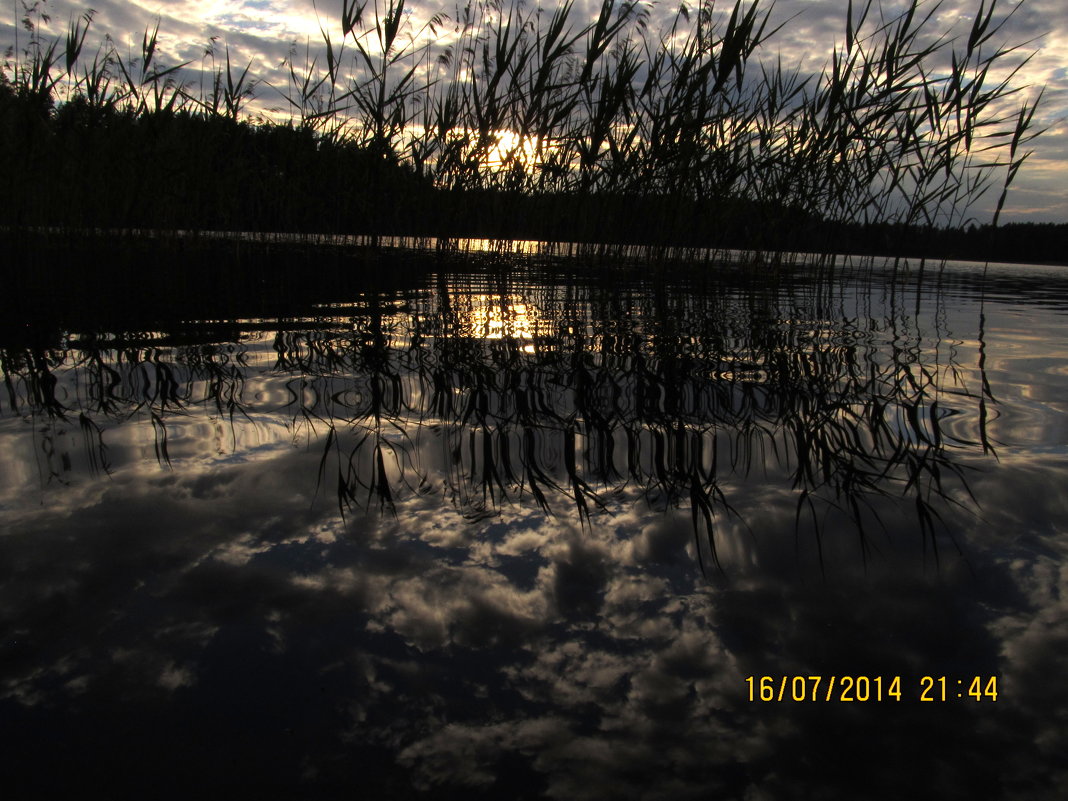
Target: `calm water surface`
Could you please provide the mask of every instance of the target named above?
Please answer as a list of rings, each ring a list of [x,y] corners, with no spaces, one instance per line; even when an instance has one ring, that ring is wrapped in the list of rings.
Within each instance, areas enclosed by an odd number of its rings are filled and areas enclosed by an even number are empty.
[[[407,254],[412,277],[286,302],[268,316],[204,320],[184,312],[133,328],[118,318],[10,327],[0,355],[0,767],[20,796],[95,788],[147,798],[215,790],[282,798],[903,798],[1064,798],[1068,778],[1068,270],[970,265],[771,272],[704,265],[590,270],[564,260]]]

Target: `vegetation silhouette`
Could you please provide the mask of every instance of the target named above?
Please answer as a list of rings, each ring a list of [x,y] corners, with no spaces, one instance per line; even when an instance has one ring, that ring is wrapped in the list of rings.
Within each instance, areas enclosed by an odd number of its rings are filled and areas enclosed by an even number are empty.
[[[0,164],[19,202],[7,205],[1,223],[10,228],[208,230],[514,238],[840,252],[853,243],[903,256],[904,238],[949,257],[982,252],[983,231],[959,244],[972,207],[991,191],[1000,193],[990,230],[996,227],[1007,190],[1029,155],[1041,93],[1012,106],[1022,89],[1015,81],[1030,57],[1007,39],[998,2],[981,3],[970,24],[958,31],[933,30],[939,5],[914,2],[892,15],[870,0],[848,5],[844,36],[819,75],[806,75],[767,56],[773,4],[738,1],[728,9],[703,0],[691,10],[685,4],[658,30],[645,3],[604,0],[589,21],[565,1],[554,11],[480,0],[417,23],[402,0],[388,0],[383,7],[342,0],[339,32],[322,27],[323,62],[290,50],[286,87],[268,87],[285,105],[269,117],[250,63],[243,67],[213,38],[199,65],[161,62],[158,25],[144,32],[139,54],[125,59],[108,37],[90,57],[85,47],[94,13],[72,21],[66,38],[50,40],[41,32],[44,5],[26,6],[22,24],[29,34],[13,52],[0,79]]]
[[[239,447],[235,427],[268,418],[288,419],[293,438],[304,437],[321,449],[312,497],[332,493],[343,516],[356,507],[396,512],[417,495],[438,495],[471,521],[496,516],[504,506],[530,504],[547,515],[571,507],[585,525],[635,491],[656,509],[689,505],[701,568],[720,565],[720,525],[745,513],[735,497],[747,480],[769,474],[792,494],[797,532],[810,531],[822,565],[824,541],[848,521],[866,561],[886,508],[906,509],[937,560],[942,513],[950,506],[978,507],[968,490],[966,463],[997,454],[987,426],[997,402],[986,376],[981,320],[978,364],[961,364],[950,332],[920,333],[913,303],[950,304],[955,282],[980,278],[940,275],[932,288],[914,271],[838,265],[835,276],[742,268],[637,277],[608,286],[598,270],[563,281],[538,280],[538,270],[555,270],[551,263],[486,255],[481,272],[471,273],[471,258],[438,253],[425,256],[437,268],[404,288],[359,293],[344,306],[296,304],[282,317],[229,323],[171,324],[154,332],[66,335],[51,343],[8,343],[0,353],[9,412],[35,419],[35,429],[51,429],[49,475],[61,479],[63,454],[53,446],[76,419],[93,464],[109,470],[108,430],[131,419],[152,426],[156,458],[164,468],[175,459],[167,440],[171,423],[203,413],[231,427],[231,447]],[[283,400],[249,398],[246,383],[269,379],[285,388]],[[889,291],[883,315],[873,309]]]

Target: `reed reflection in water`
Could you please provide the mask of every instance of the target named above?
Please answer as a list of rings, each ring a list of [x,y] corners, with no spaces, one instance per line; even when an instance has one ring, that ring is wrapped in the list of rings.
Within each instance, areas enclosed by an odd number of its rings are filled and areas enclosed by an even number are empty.
[[[1063,675],[1068,515],[1058,492],[1068,474],[1066,285],[1060,271],[876,266],[807,270],[570,271],[511,256],[435,266],[397,288],[353,293],[264,319],[162,320],[152,331],[35,329],[3,343],[0,469],[0,715],[0,763],[16,790],[41,797],[107,773],[117,785],[180,798],[207,787],[299,797],[484,798],[809,798],[899,798],[921,785],[946,798],[1056,798],[1068,775]],[[874,704],[753,704],[746,696],[746,675],[901,675],[904,700]],[[918,703],[920,675],[998,676],[999,701]],[[161,789],[180,751],[194,769]]]
[[[951,332],[942,279],[922,292],[909,280],[874,281],[870,268],[839,277],[724,274],[672,283],[659,280],[605,289],[591,282],[540,283],[535,276],[500,273],[437,274],[415,289],[320,306],[312,318],[184,324],[172,332],[67,335],[57,346],[6,350],[2,357],[9,412],[43,420],[35,456],[48,480],[68,480],[79,436],[86,466],[93,473],[112,469],[120,442],[148,442],[159,466],[173,466],[175,458],[249,457],[271,442],[302,441],[321,452],[317,474],[301,492],[334,499],[343,515],[358,507],[397,511],[411,497],[437,493],[467,520],[491,519],[504,507],[529,505],[547,514],[574,513],[587,526],[640,498],[653,509],[689,508],[700,568],[721,568],[722,530],[745,531],[745,512],[733,498],[741,486],[787,488],[798,534],[821,564],[825,536],[853,532],[859,556],[867,561],[873,535],[901,525],[916,531],[935,559],[953,536],[940,522],[947,505],[972,508],[967,469],[998,456],[989,428],[997,403],[986,374],[982,314]]]

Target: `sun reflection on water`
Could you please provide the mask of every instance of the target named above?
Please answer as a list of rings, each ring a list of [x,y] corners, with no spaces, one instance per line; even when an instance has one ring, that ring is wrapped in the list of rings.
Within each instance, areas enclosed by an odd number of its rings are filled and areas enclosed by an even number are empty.
[[[464,333],[475,338],[490,340],[510,339],[523,340],[521,350],[527,353],[535,353],[535,338],[550,334],[553,329],[551,322],[542,318],[540,310],[526,299],[516,294],[499,296],[484,294],[475,294],[461,299],[461,308],[456,310],[465,318]]]

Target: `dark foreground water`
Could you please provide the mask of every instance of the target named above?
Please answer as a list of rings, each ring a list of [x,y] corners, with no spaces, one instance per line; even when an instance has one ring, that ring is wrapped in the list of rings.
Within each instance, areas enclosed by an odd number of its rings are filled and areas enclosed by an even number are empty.
[[[1060,268],[962,266],[779,271],[655,264],[585,266],[557,258],[399,254],[361,257],[341,282],[297,293],[245,277],[262,316],[202,318],[191,292],[213,311],[214,284],[191,290],[179,269],[167,275],[184,300],[170,305],[164,289],[123,306],[104,290],[90,300],[56,287],[58,311],[48,320],[10,308],[0,360],[0,794],[44,798],[61,791],[114,797],[708,799],[878,798],[1064,798],[1068,787],[1068,273]]]

